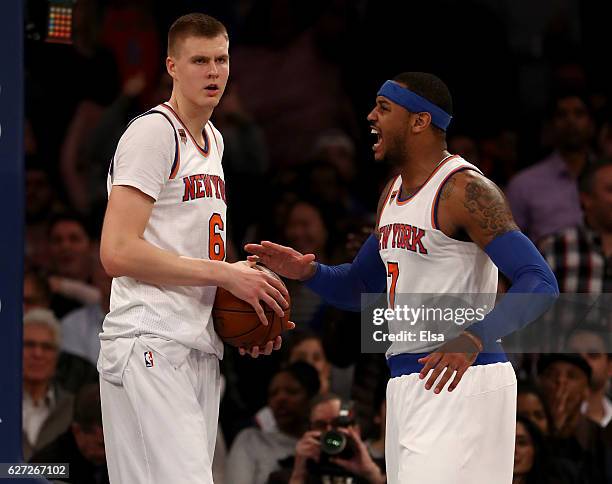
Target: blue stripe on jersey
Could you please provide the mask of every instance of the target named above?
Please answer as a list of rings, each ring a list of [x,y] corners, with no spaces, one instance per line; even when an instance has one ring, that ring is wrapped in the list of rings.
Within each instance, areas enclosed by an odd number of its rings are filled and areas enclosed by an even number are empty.
[[[424,366],[417,361],[431,353],[401,353],[403,354],[394,355],[387,359],[387,363],[390,369],[391,378],[420,372]],[[472,366],[484,365],[508,361],[506,356],[499,344],[497,344],[499,352],[491,353],[479,353],[475,361]]]

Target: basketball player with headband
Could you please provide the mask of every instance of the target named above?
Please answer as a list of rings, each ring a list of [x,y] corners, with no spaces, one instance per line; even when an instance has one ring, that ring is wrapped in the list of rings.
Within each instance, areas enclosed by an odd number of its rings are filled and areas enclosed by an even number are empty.
[[[516,376],[500,345],[500,339],[532,322],[552,304],[559,292],[555,277],[531,241],[518,230],[501,190],[468,161],[447,151],[446,130],[451,122],[452,102],[448,87],[433,74],[411,72],[401,74],[383,84],[368,118],[377,140],[373,147],[375,160],[387,160],[396,166],[400,174],[388,183],[379,200],[375,234],[368,238],[351,264],[329,266],[316,262],[314,254],[304,254],[268,241],[246,245],[246,249],[280,275],[300,280],[331,304],[341,308],[360,311],[362,293],[387,292],[390,306],[397,305],[396,296],[422,294],[496,294],[499,269],[512,283],[508,293],[533,296],[535,303],[517,311],[509,294],[483,318],[465,330],[453,323],[444,341],[393,342],[386,353],[391,376],[387,389],[386,460],[388,483],[424,482],[446,484],[511,484],[513,470],[516,400]]]

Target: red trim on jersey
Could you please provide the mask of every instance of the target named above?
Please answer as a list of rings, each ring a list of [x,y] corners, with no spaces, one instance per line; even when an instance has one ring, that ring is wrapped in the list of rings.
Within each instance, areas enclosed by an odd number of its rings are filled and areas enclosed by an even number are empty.
[[[437,221],[437,209],[439,200],[439,196],[442,189],[449,179],[455,174],[462,171],[470,170],[479,172],[475,168],[468,166],[460,166],[449,173],[443,180],[439,186],[434,197],[431,210],[431,224],[434,229],[440,230]]]
[[[166,103],[162,103],[161,105],[171,112],[185,130],[197,148],[200,153],[205,157],[209,156],[210,150],[210,141],[206,132],[205,127],[202,132],[205,142],[205,147],[209,149],[203,149],[197,142],[192,135],[189,130],[178,115],[170,105]]]
[[[421,186],[417,190],[417,191],[404,201],[400,201],[401,185],[398,194],[396,198],[396,204],[400,206],[404,205],[413,199],[425,186],[429,181],[439,170],[443,166],[449,161],[453,159],[458,157],[460,155],[450,155],[442,160],[436,167]]]
[[[380,213],[376,222],[376,228],[378,231],[380,221],[385,208],[388,202],[394,186],[396,182],[400,175],[397,175],[393,180],[393,181],[390,185],[386,196],[384,204],[382,205]]]

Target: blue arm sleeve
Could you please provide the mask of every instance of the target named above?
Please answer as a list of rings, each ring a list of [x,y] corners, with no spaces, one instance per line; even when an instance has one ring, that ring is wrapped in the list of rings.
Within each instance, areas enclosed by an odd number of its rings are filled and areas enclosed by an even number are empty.
[[[386,288],[386,282],[387,276],[384,264],[379,253],[378,240],[374,235],[370,235],[359,251],[352,263],[333,266],[318,263],[315,275],[310,279],[306,281],[306,286],[318,294],[328,303],[341,309],[356,311],[361,311],[361,293],[382,293]]]
[[[470,326],[468,330],[481,338],[485,349],[493,346],[497,340],[518,330],[537,318],[550,308],[559,294],[559,288],[555,277],[548,265],[531,241],[519,231],[511,231],[497,237],[485,247],[485,251],[501,272],[509,278],[512,284],[508,292],[501,301],[484,319]]]

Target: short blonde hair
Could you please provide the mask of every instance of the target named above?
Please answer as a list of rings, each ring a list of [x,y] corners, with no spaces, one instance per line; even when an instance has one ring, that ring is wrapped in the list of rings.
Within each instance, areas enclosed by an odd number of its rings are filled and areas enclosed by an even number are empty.
[[[179,41],[190,36],[202,37],[211,39],[216,37],[222,35],[229,40],[226,27],[218,20],[211,16],[200,13],[191,13],[178,18],[172,25],[169,30],[168,37],[168,55],[172,56],[176,55],[176,46]]]
[[[52,310],[40,308],[30,309],[25,315],[23,319],[24,327],[28,325],[42,325],[50,329],[57,347],[59,348],[61,343],[61,325]]]

